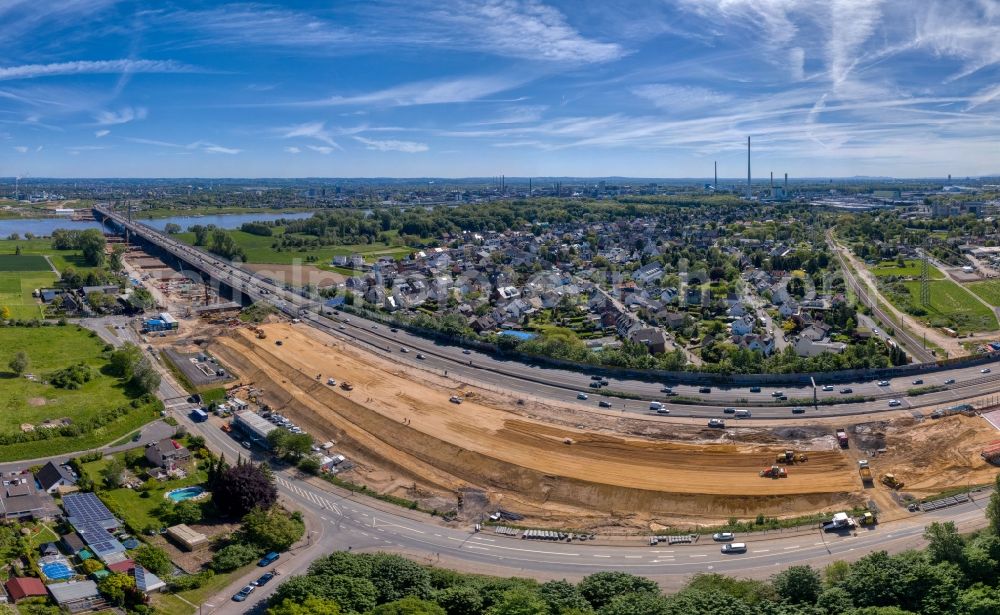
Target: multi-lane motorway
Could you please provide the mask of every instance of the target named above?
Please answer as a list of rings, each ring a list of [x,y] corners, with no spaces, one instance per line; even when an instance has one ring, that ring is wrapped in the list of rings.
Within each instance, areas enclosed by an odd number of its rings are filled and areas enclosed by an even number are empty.
[[[456,380],[479,384],[528,397],[552,399],[596,410],[602,400],[610,404],[610,410],[650,414],[649,401],[660,400],[673,417],[719,417],[727,405],[752,408],[753,419],[781,419],[855,415],[891,410],[935,407],[1000,392],[1000,373],[983,373],[983,365],[936,372],[918,377],[893,378],[881,386],[874,379],[825,387],[819,381],[815,390],[810,386],[763,387],[753,393],[748,387],[721,389],[713,386],[707,394],[698,386],[608,377],[607,390],[639,397],[633,400],[603,394],[589,387],[591,379],[585,374],[498,358],[489,354],[438,343],[402,330],[392,331],[387,326],[352,315],[330,312],[314,301],[287,290],[280,285],[195,248],[174,240],[144,225],[127,222],[117,215],[103,212],[137,235],[184,260],[219,282],[252,299],[268,301],[288,315],[334,335],[364,346],[368,349],[424,368],[447,373]],[[703,400],[697,404],[670,403],[670,397],[660,390],[668,384],[676,395]],[[791,400],[811,400],[814,394],[821,404],[814,407],[801,401],[774,405],[777,393],[783,393]],[[909,389],[929,386],[941,386],[944,390],[913,397],[906,396]],[[840,399],[860,397],[875,399],[858,403],[836,403]],[[792,414],[793,404],[802,406],[807,412]],[[890,406],[891,400],[899,400],[899,406]]]

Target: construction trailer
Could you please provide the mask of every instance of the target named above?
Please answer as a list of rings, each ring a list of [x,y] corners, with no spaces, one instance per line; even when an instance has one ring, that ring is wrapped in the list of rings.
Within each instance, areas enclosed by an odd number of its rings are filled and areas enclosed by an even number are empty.
[[[270,422],[254,412],[246,410],[235,414],[232,423],[233,428],[245,436],[251,442],[265,449],[269,448],[267,437],[270,432],[278,428],[276,425]]]

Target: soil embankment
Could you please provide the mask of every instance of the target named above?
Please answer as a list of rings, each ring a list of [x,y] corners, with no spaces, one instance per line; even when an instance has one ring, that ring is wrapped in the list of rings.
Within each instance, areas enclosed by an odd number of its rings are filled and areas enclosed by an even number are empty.
[[[698,519],[708,521],[757,515],[792,516],[859,503],[859,482],[851,460],[835,450],[809,451],[809,462],[789,467],[788,479],[760,479],[757,471],[772,464],[779,447],[741,443],[692,444],[604,433],[541,422],[504,409],[494,396],[468,396],[461,405],[447,401],[457,390],[419,379],[419,371],[400,366],[389,368],[376,359],[292,325],[266,325],[268,338],[261,341],[242,329],[215,340],[210,350],[264,391],[265,399],[319,439],[336,439],[338,445],[378,471],[370,476],[413,497],[414,493],[453,497],[459,489],[484,489],[492,503],[534,516],[604,525],[611,519],[630,525]],[[353,392],[325,385],[328,376],[353,383]]]

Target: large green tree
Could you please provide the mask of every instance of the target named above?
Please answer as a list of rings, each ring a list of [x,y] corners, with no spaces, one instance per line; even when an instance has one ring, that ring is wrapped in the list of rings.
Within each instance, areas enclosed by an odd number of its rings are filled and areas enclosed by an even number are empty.
[[[603,571],[585,577],[578,586],[579,591],[596,610],[607,604],[617,596],[634,593],[646,593],[659,594],[659,588],[652,580],[618,571]]]
[[[776,592],[781,598],[794,603],[814,604],[822,589],[820,574],[810,566],[792,566],[772,577],[772,583]]]
[[[241,534],[243,541],[257,546],[265,551],[285,551],[304,535],[304,524],[299,520],[291,516],[285,511],[273,507],[269,509],[257,508],[243,517],[242,522]]]

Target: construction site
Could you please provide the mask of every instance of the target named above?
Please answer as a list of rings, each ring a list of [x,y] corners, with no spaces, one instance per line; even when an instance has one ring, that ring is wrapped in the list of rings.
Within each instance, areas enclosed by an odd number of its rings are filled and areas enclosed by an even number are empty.
[[[405,362],[393,361],[359,349],[304,324],[271,321],[258,326],[215,326],[202,319],[188,335],[204,340],[202,347],[228,366],[242,383],[253,385],[261,402],[295,421],[318,442],[331,441],[355,463],[339,477],[380,492],[417,501],[421,507],[475,521],[501,507],[524,516],[531,524],[613,534],[716,525],[731,519],[788,518],[875,506],[885,520],[907,515],[907,504],[960,486],[991,483],[996,469],[982,456],[983,447],[998,439],[996,429],[978,416],[957,415],[923,420],[903,413],[862,417],[844,425],[819,418],[782,426],[756,420],[726,429],[710,429],[702,420],[620,415],[551,401],[516,399],[509,394],[461,383]],[[863,468],[868,468],[875,479],[865,479]]]

